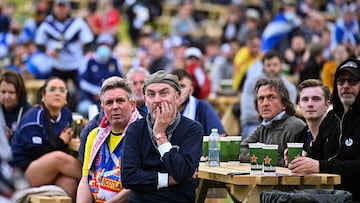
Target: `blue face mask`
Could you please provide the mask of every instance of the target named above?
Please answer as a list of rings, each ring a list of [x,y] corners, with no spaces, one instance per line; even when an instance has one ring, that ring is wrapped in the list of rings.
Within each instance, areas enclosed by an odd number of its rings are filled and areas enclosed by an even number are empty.
[[[110,47],[109,47],[105,45],[102,45],[98,47],[96,51],[96,53],[100,59],[100,60],[105,61],[103,60],[107,60],[109,59],[111,55],[111,51]]]

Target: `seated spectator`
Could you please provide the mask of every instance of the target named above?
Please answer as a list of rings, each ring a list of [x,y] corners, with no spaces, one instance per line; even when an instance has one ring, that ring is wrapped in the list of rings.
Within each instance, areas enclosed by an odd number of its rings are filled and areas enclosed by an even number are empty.
[[[220,135],[225,137],[226,133],[222,124],[218,116],[213,108],[206,100],[202,100],[195,98],[192,94],[194,89],[192,83],[191,75],[185,70],[181,69],[174,69],[171,73],[177,76],[179,80],[181,88],[181,92],[180,101],[178,104],[178,109],[181,113],[184,116],[197,121],[201,123],[204,129],[205,135],[210,135],[212,128],[217,128]]]
[[[148,77],[149,73],[147,70],[141,67],[132,67],[128,72],[126,76],[126,78],[131,84],[132,82],[132,90],[134,98],[136,102],[136,107],[138,111],[142,116],[146,116],[148,112],[148,109],[144,101],[143,87],[146,77]],[[88,134],[95,128],[100,124],[100,122],[104,116],[104,111],[100,111],[100,113],[93,118],[89,122],[81,132],[80,137],[79,158],[82,163],[84,161],[84,157],[85,145]]]
[[[164,71],[158,71],[148,77],[145,81],[143,91],[145,95],[145,103],[149,108],[149,112],[145,118],[131,124],[127,130],[124,140],[121,168],[121,177],[122,183],[125,188],[130,189],[129,202],[195,202],[195,198],[197,183],[194,174],[199,166],[201,154],[202,136],[204,132],[200,123],[180,115],[177,109],[177,105],[181,92],[180,84],[176,76],[169,74]]]
[[[360,166],[359,150],[360,136],[360,115],[360,100],[359,96],[360,88],[360,61],[353,58],[348,58],[339,64],[335,73],[333,95],[332,99],[333,109],[328,112],[318,130],[318,134],[316,138],[312,143],[309,150],[308,157],[302,156],[297,158],[291,162],[289,169],[294,173],[333,173],[341,175],[341,183],[335,186],[334,189],[345,190],[351,192],[354,202],[360,202],[360,194],[358,189],[360,186],[360,176],[359,172]]]
[[[338,44],[333,51],[333,60],[328,61],[324,63],[321,73],[321,78],[323,83],[328,87],[329,87],[331,94],[333,93],[334,85],[334,78],[337,67],[341,62],[345,60],[349,57],[349,53],[345,46],[342,44]]]
[[[241,134],[243,140],[254,132],[260,123],[259,116],[255,106],[257,105],[252,101],[254,100],[255,90],[254,88],[257,80],[264,77],[269,78],[276,78],[282,80],[289,94],[290,101],[294,104],[296,103],[297,91],[295,85],[288,80],[282,72],[283,63],[279,55],[276,51],[268,51],[264,56],[261,62],[259,60],[253,64],[248,71],[248,75],[243,88],[241,99],[241,114],[240,118],[241,122]]]
[[[67,145],[71,140],[73,132],[70,126],[73,123],[71,111],[66,107],[67,101],[67,95],[68,91],[64,81],[55,77],[51,77],[45,82],[42,94],[42,105],[31,109],[26,113],[21,121],[19,126],[13,137],[11,145],[13,157],[11,164],[21,169],[25,172],[25,176],[28,180],[31,187],[35,187],[52,184],[60,187],[75,201],[76,189],[81,176],[81,164],[76,158],[66,153]]]
[[[195,47],[190,47],[185,50],[186,64],[186,69],[190,74],[192,79],[192,83],[194,87],[193,96],[200,99],[204,99],[210,94],[211,90],[211,82],[207,73],[203,66],[203,64],[202,57],[203,57],[202,53],[200,49]]]
[[[9,140],[12,136],[17,128],[21,120],[24,115],[31,107],[27,100],[27,96],[25,87],[24,82],[21,75],[9,70],[1,72],[0,79],[0,100],[1,106],[4,116],[6,123],[7,128],[6,129],[6,134]]]
[[[241,162],[249,162],[249,152],[248,143],[254,143],[258,142],[266,144],[278,144],[278,151],[277,155],[278,159],[277,166],[285,166],[284,156],[283,158],[284,151],[288,142],[298,142],[302,141],[302,134],[305,124],[303,121],[295,116],[295,111],[293,103],[290,101],[289,94],[283,82],[278,79],[264,78],[258,80],[255,86],[255,92],[256,96],[254,101],[256,109],[261,117],[262,121],[254,133],[241,142],[240,159]]]
[[[99,126],[90,132],[87,138],[84,159],[82,178],[78,187],[77,198],[77,202],[81,203],[98,202],[126,202],[130,191],[122,186],[120,172],[121,162],[123,151],[124,139],[128,125],[142,117],[136,109],[134,110],[136,103],[132,94],[132,90],[129,82],[117,76],[108,78],[104,81],[100,91],[101,106],[105,114]]]

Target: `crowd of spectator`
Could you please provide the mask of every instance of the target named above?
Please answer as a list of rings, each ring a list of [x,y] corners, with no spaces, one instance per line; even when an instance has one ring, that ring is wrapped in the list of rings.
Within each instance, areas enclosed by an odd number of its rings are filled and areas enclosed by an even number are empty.
[[[23,126],[23,132],[27,125],[22,117],[31,106],[26,100],[25,84],[28,79],[42,79],[59,80],[53,89],[43,89],[39,91],[42,98],[57,93],[62,94],[63,103],[53,111],[67,116],[70,112],[64,110],[67,105],[72,112],[78,112],[86,119],[90,105],[96,105],[100,108],[101,99],[99,94],[103,80],[112,76],[123,77],[129,73],[137,72],[142,75],[139,85],[130,73],[128,78],[138,90],[133,90],[137,100],[145,112],[141,91],[145,77],[160,70],[178,75],[182,90],[183,103],[177,106],[184,116],[197,120],[201,120],[192,108],[204,109],[198,103],[211,110],[210,115],[215,115],[211,107],[204,99],[220,92],[242,93],[244,103],[239,104],[239,117],[242,135],[259,135],[255,138],[263,142],[270,137],[261,134],[266,128],[255,130],[259,124],[257,107],[253,103],[257,79],[267,77],[272,88],[271,78],[279,78],[285,83],[284,90],[288,92],[289,107],[295,106],[297,101],[297,91],[293,86],[309,79],[320,79],[329,89],[331,93],[336,92],[335,81],[336,70],[341,62],[350,57],[358,58],[360,51],[359,33],[360,17],[360,0],[336,0],[326,1],[304,0],[263,1],[255,0],[209,0],[205,1],[187,0],[113,0],[91,1],[82,9],[75,1],[65,0],[38,0],[28,4],[34,11],[29,18],[21,21],[15,17],[22,7],[11,1],[0,4],[0,101],[7,125],[6,131],[9,142],[15,134],[13,145],[20,144],[18,126]],[[42,120],[36,121],[45,124],[62,117],[51,117],[53,105],[40,99],[37,110],[32,110],[33,114],[43,114]],[[61,130],[73,121],[69,118],[68,123],[61,123],[61,129],[54,129],[65,135],[56,144],[52,137],[41,138],[62,150],[70,138]],[[30,161],[37,160],[41,165],[33,167],[28,160],[18,160],[18,165],[26,172],[42,167],[42,160],[38,160],[41,154],[34,154]],[[227,13],[210,10],[199,9],[205,4],[220,6]],[[62,174],[66,178],[76,182],[81,178],[79,174]],[[220,124],[220,120],[213,118],[216,122],[222,135],[227,134]],[[47,179],[38,184],[31,176],[31,185],[55,182]],[[208,134],[210,128],[203,119],[204,134]],[[74,188],[64,188],[74,197]],[[166,26],[160,21],[161,17],[167,17]],[[291,112],[285,116],[294,117],[295,112]],[[229,88],[224,81],[232,81]],[[26,120],[36,119],[27,115]],[[221,18],[213,18],[213,15],[221,15]],[[274,115],[266,121],[274,119],[278,115]],[[58,168],[51,170],[60,173]],[[129,39],[121,38],[128,35]],[[280,165],[285,165],[282,159]]]

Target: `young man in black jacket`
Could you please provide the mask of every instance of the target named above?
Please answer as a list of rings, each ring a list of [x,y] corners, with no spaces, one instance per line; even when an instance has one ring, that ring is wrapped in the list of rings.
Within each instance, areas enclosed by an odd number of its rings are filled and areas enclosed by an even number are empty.
[[[360,90],[360,61],[356,59],[351,58],[344,61],[339,65],[335,74],[333,100],[333,108],[324,119],[319,129],[319,133],[317,138],[310,149],[310,157],[299,157],[291,162],[290,170],[295,173],[314,173],[319,172],[334,173],[341,175],[341,184],[335,187],[335,189],[346,190],[352,193],[354,202],[360,201],[360,193],[357,191],[360,186],[360,152],[360,98],[359,94]]]

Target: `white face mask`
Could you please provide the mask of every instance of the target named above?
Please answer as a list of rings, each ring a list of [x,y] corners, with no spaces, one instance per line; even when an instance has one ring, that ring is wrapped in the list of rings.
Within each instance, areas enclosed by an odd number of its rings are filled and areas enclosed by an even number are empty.
[[[111,55],[111,51],[110,47],[109,47],[105,45],[101,45],[97,48],[96,53],[98,56],[100,60],[105,61],[109,59]]]
[[[296,14],[292,12],[285,12],[285,14],[284,14],[286,19],[289,21],[294,21],[296,18]]]

